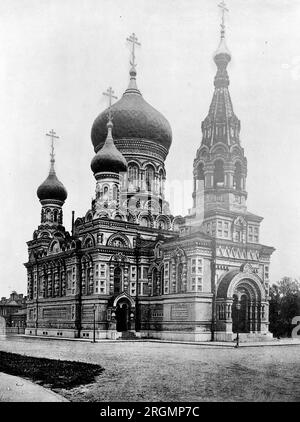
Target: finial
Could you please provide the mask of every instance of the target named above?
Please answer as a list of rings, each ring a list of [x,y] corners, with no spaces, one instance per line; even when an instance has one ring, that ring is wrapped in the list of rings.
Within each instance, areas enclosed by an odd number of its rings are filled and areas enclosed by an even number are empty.
[[[111,113],[112,99],[116,99],[119,97],[112,95],[115,93],[112,88],[113,87],[109,87],[106,92],[103,92],[103,95],[107,96],[109,99],[109,107],[108,120],[108,124],[111,124],[112,126],[112,115]]]
[[[221,39],[225,38],[225,12],[229,12],[229,10],[226,5],[224,0],[222,0],[222,2],[217,6],[221,8],[222,14],[222,20],[220,25],[221,29]]]
[[[107,96],[109,100],[109,107],[108,118],[107,127],[108,131],[107,135],[107,139],[112,139],[112,129],[113,125],[112,120],[113,119],[111,111],[112,101],[113,98],[116,99],[118,98],[112,94],[114,94],[112,87],[109,87],[106,92],[103,92],[103,95]]]
[[[141,44],[138,40],[134,32],[127,39],[131,44],[132,42],[132,49],[130,62],[131,66],[130,71],[130,80],[129,85],[126,91],[125,90],[125,94],[137,94],[141,95],[136,83],[136,65],[137,65],[135,61],[135,45],[141,46]]]
[[[127,39],[131,44],[132,42],[132,48],[130,64],[131,64],[131,72],[133,69],[134,71],[136,67],[135,56],[135,45],[137,45],[141,46],[140,42],[138,42],[138,38],[136,37],[135,33],[132,33]]]
[[[54,149],[54,139],[59,139],[59,135],[58,137],[56,133],[52,128],[50,132],[46,134],[46,136],[51,137],[51,150],[50,155],[51,159],[50,160],[51,165],[50,169],[50,173],[54,173],[55,172],[54,169],[55,158]]]

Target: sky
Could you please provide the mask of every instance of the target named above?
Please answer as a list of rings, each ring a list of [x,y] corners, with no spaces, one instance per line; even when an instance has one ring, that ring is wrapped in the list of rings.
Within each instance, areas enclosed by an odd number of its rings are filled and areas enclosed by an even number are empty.
[[[79,218],[88,211],[95,188],[95,181],[89,166],[94,154],[90,138],[91,127],[95,118],[107,105],[107,99],[101,94],[111,85],[119,99],[128,84],[130,48],[126,39],[133,31],[141,43],[136,52],[138,86],[147,101],[166,116],[172,127],[173,141],[166,163],[167,178],[170,184],[184,181],[184,190],[170,201],[172,213],[185,215],[192,204],[192,164],[201,140],[201,122],[206,117],[213,93],[213,80],[216,70],[212,57],[219,43],[220,11],[216,0],[0,0],[0,203],[1,208],[0,245],[0,296],[7,296],[13,289],[26,294],[26,272],[23,263],[27,261],[27,242],[39,224],[41,207],[35,191],[48,175],[50,145],[45,133],[53,128],[60,137],[56,147],[56,172],[68,191],[68,198],[64,206],[64,224],[70,230],[72,209]],[[241,121],[241,142],[248,160],[248,210],[264,217],[261,228],[261,243],[275,247],[270,269],[271,282],[284,276],[299,277],[300,273],[299,247],[300,239],[300,179],[298,170],[300,158],[299,128],[300,54],[300,2],[293,0],[227,0],[226,37],[232,56],[228,69],[230,80],[230,91],[235,113]]]

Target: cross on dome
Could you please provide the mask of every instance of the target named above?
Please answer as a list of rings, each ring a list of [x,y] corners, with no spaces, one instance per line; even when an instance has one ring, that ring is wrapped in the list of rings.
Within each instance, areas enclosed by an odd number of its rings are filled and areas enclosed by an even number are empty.
[[[138,42],[138,38],[136,37],[135,33],[132,33],[126,40],[131,43],[132,43],[132,47],[131,58],[130,63],[133,69],[135,69],[136,65],[135,58],[135,45],[141,46],[141,44],[142,43]]]
[[[51,150],[50,154],[51,160],[50,159],[51,165],[51,169],[53,172],[54,168],[55,157],[54,150],[54,141],[55,139],[59,139],[59,137],[53,129],[50,129],[52,130],[48,132],[50,133],[46,133],[46,137],[47,136],[51,138]]]
[[[229,9],[228,9],[224,0],[222,0],[222,2],[217,6],[221,9],[222,15],[222,20],[220,25],[221,27],[221,38],[224,38],[225,34],[225,12],[229,12]]]
[[[109,87],[106,92],[103,92],[103,95],[107,96],[109,100],[109,115],[108,117],[110,122],[112,120],[111,109],[112,103],[112,99],[117,99],[118,97],[112,94],[114,94],[115,93],[112,88],[113,87]]]

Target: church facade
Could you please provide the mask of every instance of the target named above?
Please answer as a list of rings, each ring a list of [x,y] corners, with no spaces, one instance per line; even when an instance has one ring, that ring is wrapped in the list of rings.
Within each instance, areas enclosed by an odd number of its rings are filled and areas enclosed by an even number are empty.
[[[28,244],[28,261],[25,265],[28,272],[27,335],[106,339],[140,337],[173,340],[204,341],[219,340],[231,342],[239,331],[241,340],[269,339],[268,292],[270,257],[275,248],[260,244],[260,224],[263,218],[247,211],[247,162],[240,140],[240,122],[234,113],[228,88],[229,82],[227,66],[231,59],[225,40],[224,24],[222,25],[221,40],[214,57],[217,68],[212,101],[207,116],[202,123],[202,142],[196,153],[193,171],[194,180],[193,207],[185,217],[172,215],[165,197],[164,187],[166,176],[164,163],[172,143],[172,130],[166,118],[145,101],[137,86],[134,54],[131,62],[130,82],[121,99],[102,112],[94,121],[91,134],[95,155],[90,165],[96,182],[95,196],[86,215],[73,221],[71,234],[63,226],[63,206],[68,193],[55,174],[53,152],[49,175],[36,191],[41,204],[41,221]],[[129,38],[133,44],[137,41],[134,34]],[[112,90],[107,93],[112,99]]]

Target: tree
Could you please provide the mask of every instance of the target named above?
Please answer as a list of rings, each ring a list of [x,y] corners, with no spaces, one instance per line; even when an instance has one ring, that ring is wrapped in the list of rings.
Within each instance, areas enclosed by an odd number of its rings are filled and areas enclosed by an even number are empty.
[[[293,328],[292,321],[293,317],[300,316],[300,281],[296,279],[292,279],[288,277],[283,277],[280,281],[270,286],[270,311],[269,315],[270,321],[270,331],[277,337],[290,337]]]

